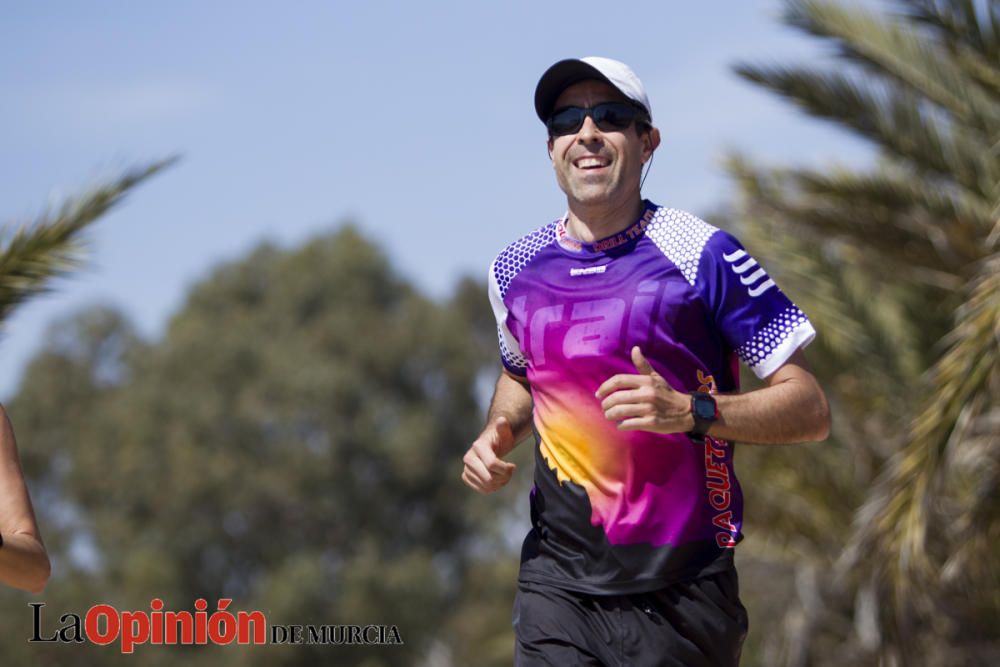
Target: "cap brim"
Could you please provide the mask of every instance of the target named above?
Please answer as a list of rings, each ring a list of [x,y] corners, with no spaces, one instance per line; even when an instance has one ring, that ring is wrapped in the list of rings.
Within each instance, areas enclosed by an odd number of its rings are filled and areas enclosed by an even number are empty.
[[[575,59],[567,59],[558,62],[551,66],[541,77],[536,87],[534,101],[536,112],[539,118],[543,123],[547,121],[554,109],[555,103],[561,93],[568,87],[580,81],[592,79],[597,79],[615,87],[613,83],[596,68],[581,60]]]

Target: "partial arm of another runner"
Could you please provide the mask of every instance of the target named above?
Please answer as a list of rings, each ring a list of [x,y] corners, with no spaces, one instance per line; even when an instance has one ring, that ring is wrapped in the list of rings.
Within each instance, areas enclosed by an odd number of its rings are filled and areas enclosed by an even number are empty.
[[[516,469],[516,465],[503,460],[530,432],[532,413],[532,401],[528,381],[504,370],[497,381],[485,428],[463,457],[464,469],[461,477],[467,485],[480,493],[487,494],[497,491],[508,483]]]
[[[714,395],[719,413],[718,420],[708,429],[708,434],[717,438],[747,443],[776,444],[822,441],[828,437],[831,423],[829,407],[824,392],[809,369],[801,348],[766,379],[767,387],[747,393]],[[661,433],[684,433],[694,429],[690,395],[676,390],[654,370],[637,347],[632,350],[632,359],[638,373],[615,375],[602,384],[597,393],[607,419],[617,422],[620,430],[642,430]]]
[[[50,562],[41,538],[21,469],[13,430],[5,410],[0,405],[0,538],[2,542],[0,549],[0,583],[39,594],[44,589],[50,574]]]

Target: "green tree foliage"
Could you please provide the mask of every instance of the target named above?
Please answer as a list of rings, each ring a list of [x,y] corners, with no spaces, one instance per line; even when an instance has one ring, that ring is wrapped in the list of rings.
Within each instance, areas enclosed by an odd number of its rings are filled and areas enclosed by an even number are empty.
[[[195,599],[233,598],[232,610],[261,610],[276,624],[396,624],[405,645],[381,647],[290,646],[182,648],[139,646],[127,664],[402,665],[460,657],[468,644],[499,635],[502,646],[488,647],[486,664],[509,664],[512,642],[508,631],[514,575],[495,573],[490,507],[461,484],[461,456],[483,419],[475,387],[486,370],[496,364],[485,343],[493,327],[482,287],[464,281],[446,304],[430,301],[392,271],[385,257],[350,225],[288,251],[264,243],[244,259],[221,266],[192,289],[161,341],[144,343],[119,313],[94,308],[54,327],[44,350],[33,362],[9,411],[16,424],[45,535],[53,552],[55,575],[45,595],[52,629],[59,614],[107,601],[121,609],[148,610],[151,598],[162,597],[168,610],[191,610]],[[91,646],[78,649],[13,641],[4,644],[4,663],[109,664],[117,660],[117,650]],[[8,602],[0,605],[11,638],[30,634],[30,609]],[[479,605],[493,608],[490,632],[468,613]]]
[[[741,467],[759,537],[751,555],[794,572],[793,604],[771,639],[761,641],[762,664],[995,664],[1000,658],[1000,561],[994,556],[1000,545],[1000,201],[1000,1],[899,0],[884,13],[831,1],[795,0],[787,3],[785,22],[833,45],[839,63],[831,68],[741,65],[739,74],[795,102],[805,113],[837,124],[879,147],[879,161],[871,170],[786,168],[767,169],[735,156],[730,165],[742,188],[740,211],[748,244],[763,256],[815,322],[820,335],[811,353],[835,409],[834,442],[793,453],[760,450],[744,457]]]

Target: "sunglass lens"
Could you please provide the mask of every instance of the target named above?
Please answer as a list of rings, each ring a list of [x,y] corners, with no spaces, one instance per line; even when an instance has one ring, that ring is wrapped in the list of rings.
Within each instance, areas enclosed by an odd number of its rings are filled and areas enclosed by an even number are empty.
[[[636,113],[629,107],[625,105],[617,103],[611,103],[598,105],[593,109],[593,116],[596,124],[603,130],[621,130],[627,128],[636,116]]]
[[[559,136],[576,132],[582,126],[585,115],[585,111],[579,108],[572,107],[559,110],[551,116],[548,122],[548,127],[551,134],[555,136]]]

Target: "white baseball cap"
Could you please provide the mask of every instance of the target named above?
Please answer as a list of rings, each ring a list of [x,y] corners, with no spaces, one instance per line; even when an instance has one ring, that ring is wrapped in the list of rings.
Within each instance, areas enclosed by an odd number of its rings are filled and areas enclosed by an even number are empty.
[[[651,121],[652,117],[650,104],[642,82],[628,66],[619,61],[602,57],[589,56],[583,58],[561,60],[550,67],[541,77],[536,87],[534,101],[536,112],[543,123],[547,121],[560,94],[568,87],[583,80],[594,79],[606,82],[618,90],[626,97],[645,109]]]

